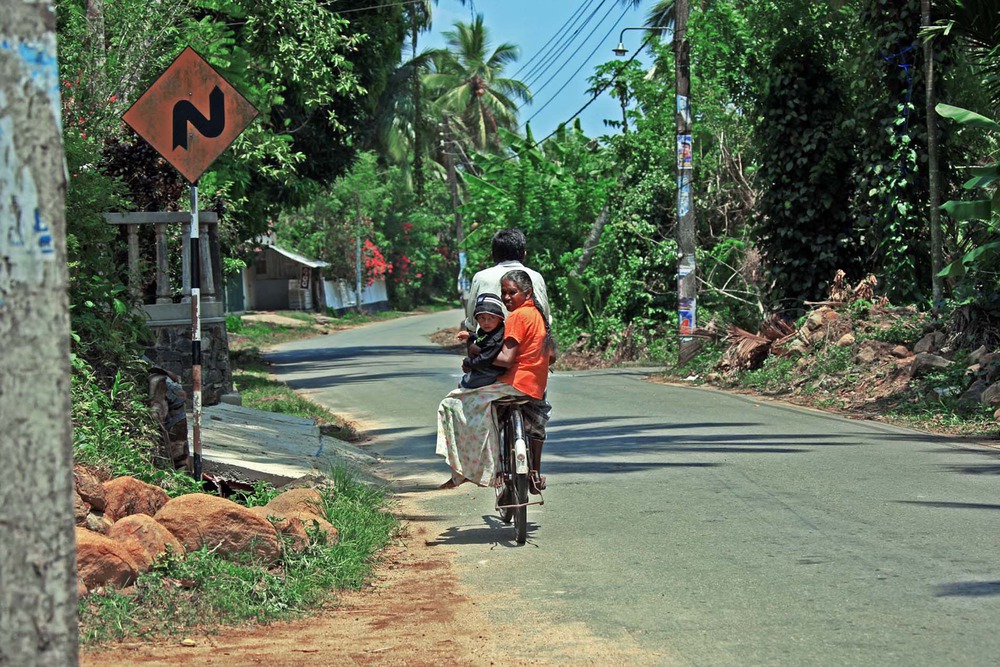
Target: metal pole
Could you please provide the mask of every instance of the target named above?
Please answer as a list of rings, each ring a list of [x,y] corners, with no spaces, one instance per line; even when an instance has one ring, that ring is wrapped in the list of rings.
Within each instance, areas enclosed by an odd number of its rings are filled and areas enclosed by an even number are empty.
[[[202,412],[202,380],[200,280],[201,276],[200,241],[200,233],[197,186],[193,184],[190,188],[191,212],[190,253],[192,324],[192,340],[193,416],[193,477],[200,482],[202,476],[201,416]]]
[[[689,0],[675,0],[676,15],[673,41],[675,61],[676,101],[677,192],[678,288],[679,344],[678,361],[682,366],[697,353],[699,346],[691,336],[697,325],[697,293],[695,252],[696,244],[696,229],[693,196],[693,152],[689,62],[690,48],[686,33],[689,14]]]

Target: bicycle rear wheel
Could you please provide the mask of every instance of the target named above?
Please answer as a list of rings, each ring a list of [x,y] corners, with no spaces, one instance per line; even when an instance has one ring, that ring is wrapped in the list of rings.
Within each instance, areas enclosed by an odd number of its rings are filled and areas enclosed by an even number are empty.
[[[499,415],[501,452],[499,467],[500,485],[496,488],[497,498],[496,503],[499,517],[504,524],[510,524],[513,519],[514,512],[512,507],[502,507],[514,503],[514,493],[512,481],[512,460],[510,453],[513,449],[513,430],[509,412],[502,408]]]
[[[528,475],[523,473],[513,475],[513,486],[515,502],[518,506],[513,508],[514,521],[516,540],[517,544],[524,544],[526,540],[527,520],[526,516],[528,497]]]
[[[523,545],[526,540],[527,523],[528,477],[526,473],[516,473],[517,465],[515,458],[515,451],[514,442],[518,439],[524,439],[522,414],[519,409],[513,409],[508,427],[511,434],[511,445],[509,449],[509,463],[512,481],[514,502],[517,506],[513,508],[516,542]]]

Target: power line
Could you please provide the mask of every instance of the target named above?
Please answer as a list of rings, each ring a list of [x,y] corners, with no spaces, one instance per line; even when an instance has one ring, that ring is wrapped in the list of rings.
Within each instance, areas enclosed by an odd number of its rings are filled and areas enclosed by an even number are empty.
[[[582,30],[587,27],[607,0],[602,0],[585,19],[581,24],[565,37],[559,40],[550,51],[544,59],[538,62],[524,75],[525,83],[530,86],[531,82],[543,76],[570,47]]]
[[[553,95],[549,100],[535,111],[526,123],[533,119],[553,101],[573,80],[573,79],[591,59],[602,45],[606,45],[606,40],[614,31],[630,10],[626,8],[608,31],[597,44],[597,45],[581,63],[577,69],[568,77],[566,81]],[[560,72],[556,72],[550,79],[543,84],[539,90],[544,89]],[[600,24],[593,29],[596,30],[604,21],[610,13],[610,9],[607,15],[602,19]],[[594,31],[587,37],[588,41]],[[567,63],[573,58],[571,57]],[[572,55],[575,56],[576,52]]]
[[[594,34],[604,23],[615,9],[613,5],[601,19],[600,23],[598,23],[590,33],[570,56],[557,71],[552,74],[534,93],[536,95],[543,90],[562,72],[563,68],[568,66],[584,46]],[[617,20],[605,34],[590,53],[576,69],[556,93],[558,95],[580,71],[590,60],[601,46],[606,43],[609,36],[614,32],[618,25],[630,10],[626,7]]]
[[[540,145],[553,136],[559,131],[559,127],[563,126],[575,119],[588,107],[606,90],[617,81],[618,77],[623,73],[625,69],[639,54],[649,43],[656,34],[651,32],[630,58],[624,62],[607,82],[593,93],[592,97],[579,109],[571,116],[557,125],[556,129],[551,132],[543,138],[535,142],[535,145]],[[518,157],[517,154],[504,159],[514,159]],[[530,120],[520,127],[525,127]]]
[[[588,6],[596,0],[587,0],[587,2],[581,2],[581,3],[566,22],[556,30],[546,43],[532,55],[533,56],[523,63],[520,68],[513,73],[510,78],[517,78],[518,75],[544,52],[546,51],[549,46],[567,27],[571,22],[575,22],[576,16],[579,12],[581,14]]]
[[[549,71],[572,45],[580,34],[592,21],[602,7],[606,4],[607,0],[603,0],[584,18],[581,13],[582,22],[577,26],[570,26],[571,31],[567,31],[566,35],[558,41],[548,53],[533,66],[524,76],[525,83],[530,86],[532,82],[536,81]],[[593,0],[587,5],[592,4]]]

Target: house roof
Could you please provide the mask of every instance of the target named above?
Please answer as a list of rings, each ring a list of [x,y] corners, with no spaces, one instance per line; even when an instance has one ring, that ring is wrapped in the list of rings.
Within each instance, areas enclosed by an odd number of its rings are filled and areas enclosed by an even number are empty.
[[[291,251],[287,250],[275,245],[270,245],[265,247],[267,247],[296,262],[311,268],[323,268],[331,265],[327,262],[308,258]]]

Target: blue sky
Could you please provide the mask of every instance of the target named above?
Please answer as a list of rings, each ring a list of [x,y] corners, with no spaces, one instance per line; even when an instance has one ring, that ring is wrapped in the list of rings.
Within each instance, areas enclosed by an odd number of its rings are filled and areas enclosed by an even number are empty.
[[[587,80],[593,74],[595,65],[615,59],[612,49],[617,45],[622,28],[641,26],[652,1],[643,2],[639,9],[627,10],[616,0],[468,0],[465,7],[457,0],[440,0],[434,10],[432,31],[421,36],[420,49],[445,46],[442,32],[449,30],[455,21],[470,22],[471,10],[483,15],[493,48],[504,42],[511,42],[521,49],[521,59],[506,72],[513,75],[527,62],[527,66],[516,77],[528,83],[535,97],[532,104],[521,109],[520,118],[522,124],[529,119],[535,137],[541,139],[570,117],[590,99]],[[619,119],[621,114],[619,102],[604,93],[580,115],[583,131],[592,138],[613,131],[602,124],[604,118]],[[571,17],[578,16],[562,34],[575,32],[593,12],[593,17],[572,40],[556,38],[548,47],[543,48]],[[633,52],[642,42],[645,36],[639,30],[624,33],[624,45]],[[548,69],[535,68],[536,62],[553,63]]]

